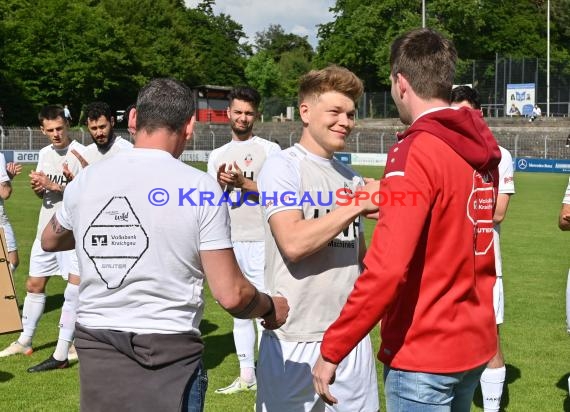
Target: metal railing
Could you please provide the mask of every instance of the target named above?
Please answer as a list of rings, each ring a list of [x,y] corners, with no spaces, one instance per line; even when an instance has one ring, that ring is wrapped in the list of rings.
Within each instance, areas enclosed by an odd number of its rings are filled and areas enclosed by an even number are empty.
[[[568,124],[550,128],[534,127],[522,124],[505,127],[491,127],[499,144],[509,150],[514,157],[531,157],[549,159],[570,159],[570,141]],[[371,126],[363,125],[357,127],[347,139],[345,152],[362,153],[387,153],[391,146],[396,143],[396,132],[404,130],[404,126],[399,127],[391,126]],[[0,150],[36,151],[47,145],[49,141],[37,127],[13,128],[0,127]],[[229,124],[198,124],[195,129],[193,137],[187,144],[186,150],[201,150],[210,151],[227,143],[230,138]],[[276,142],[283,148],[289,147],[298,142],[300,138],[302,126],[299,122],[279,123],[256,123],[254,130],[256,134],[268,140]],[[90,135],[86,130],[80,128],[70,130],[70,137],[85,145],[92,143]],[[127,129],[116,129],[116,133],[132,141]]]

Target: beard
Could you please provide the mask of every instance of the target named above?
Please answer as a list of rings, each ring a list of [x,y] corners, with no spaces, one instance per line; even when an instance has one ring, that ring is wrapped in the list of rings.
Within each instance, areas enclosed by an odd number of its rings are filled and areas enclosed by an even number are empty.
[[[252,124],[245,126],[240,126],[236,123],[232,123],[231,126],[232,131],[236,136],[241,137],[246,137],[252,134],[253,126],[253,124]]]
[[[103,152],[106,152],[110,147],[114,141],[115,139],[113,132],[111,132],[108,139],[107,139],[105,143],[99,143],[97,140],[93,138],[93,141],[96,145],[99,150]]]

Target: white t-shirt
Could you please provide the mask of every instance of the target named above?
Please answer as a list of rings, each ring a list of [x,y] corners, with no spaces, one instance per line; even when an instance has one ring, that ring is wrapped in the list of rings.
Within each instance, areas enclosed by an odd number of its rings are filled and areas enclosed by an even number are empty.
[[[277,144],[261,138],[256,135],[245,141],[232,140],[223,146],[212,151],[208,160],[208,173],[217,180],[217,172],[220,165],[225,163],[227,167],[235,161],[246,178],[257,181],[261,168],[268,157],[282,150]],[[261,208],[252,204],[257,202],[253,200],[240,201],[245,194],[238,188],[234,188],[230,195],[232,205],[228,205],[231,223],[231,235],[233,241],[264,241],[263,218]]]
[[[275,332],[280,339],[288,341],[307,342],[321,341],[325,331],[338,316],[360,273],[359,260],[359,240],[363,233],[360,216],[355,222],[329,242],[327,246],[296,263],[285,261],[273,237],[270,229],[266,226],[266,260],[265,281],[266,287],[272,295],[282,295],[288,299],[290,310],[287,322]],[[305,220],[321,217],[338,207],[336,194],[337,190],[355,190],[354,184],[356,173],[336,159],[325,159],[310,153],[297,143],[292,147],[282,151],[265,162],[258,180],[258,186],[261,192],[260,203],[265,206],[265,215],[267,222],[272,215],[287,210],[302,210]]]
[[[499,177],[498,193],[511,195],[515,193],[514,177],[514,173],[512,157],[509,151],[499,145],[499,147],[501,154],[501,160],[498,167]],[[493,233],[494,237],[494,248],[496,272],[497,276],[502,277],[502,261],[500,247],[500,224],[495,224]]]
[[[88,167],[71,182],[66,190],[62,208],[57,212],[57,220],[65,227],[73,230],[81,274],[78,314],[78,322],[88,328],[109,329],[139,333],[176,333],[191,332],[199,335],[199,325],[203,312],[204,301],[203,292],[204,276],[199,252],[203,250],[218,250],[232,247],[229,230],[228,209],[200,201],[202,193],[213,193],[217,200],[221,195],[221,188],[210,176],[181,162],[162,150],[133,148],[121,151]]]
[[[566,189],[566,190],[562,203],[565,204],[570,204],[570,177],[569,179],[568,185]]]
[[[96,144],[92,143],[86,147],[83,156],[88,163],[91,164],[103,159],[121,150],[125,149],[129,149],[133,147],[133,144],[119,136],[117,136],[112,144],[106,152],[101,152]]]
[[[10,180],[6,168],[6,161],[4,155],[0,152],[0,183],[9,182]],[[4,200],[0,197],[0,225],[3,225],[8,222],[8,218],[5,211],[4,206]]]
[[[51,145],[45,147],[40,150],[36,170],[38,172],[42,171],[48,176],[51,181],[61,185],[65,188],[68,182],[63,173],[63,164],[67,163],[69,170],[76,176],[82,169],[79,159],[70,151],[74,149],[82,155],[86,147],[74,140],[65,148],[60,150],[55,148]],[[62,192],[46,190],[44,194],[37,227],[36,239],[41,239],[41,235],[45,227],[58,208],[60,207],[63,196]]]

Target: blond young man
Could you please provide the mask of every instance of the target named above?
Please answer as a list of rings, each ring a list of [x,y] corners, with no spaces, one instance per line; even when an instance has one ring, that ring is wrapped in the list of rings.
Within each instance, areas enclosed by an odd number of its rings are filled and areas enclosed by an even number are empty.
[[[357,76],[345,68],[332,66],[309,72],[301,78],[299,92],[299,110],[303,128],[300,143],[266,160],[258,181],[262,204],[265,208],[266,230],[266,286],[270,292],[288,298],[291,310],[287,324],[279,330],[264,332],[261,341],[258,365],[257,411],[306,411],[323,410],[376,412],[379,407],[376,373],[370,338],[364,335],[339,367],[339,372],[333,386],[343,401],[336,406],[326,405],[312,387],[311,369],[318,356],[324,331],[337,316],[360,273],[361,263],[366,249],[361,216],[377,211],[377,207],[368,202],[348,202],[343,207],[337,204],[339,191],[353,193],[363,182],[352,169],[335,159],[334,153],[345,149],[346,141],[355,124],[356,104],[363,92],[363,84]],[[378,191],[378,182],[369,182],[362,190],[369,192]]]

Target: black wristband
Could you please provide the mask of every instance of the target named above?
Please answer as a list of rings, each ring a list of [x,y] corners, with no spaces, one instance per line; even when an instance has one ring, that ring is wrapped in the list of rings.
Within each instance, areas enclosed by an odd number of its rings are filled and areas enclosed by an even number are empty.
[[[236,312],[229,311],[229,312],[233,317],[241,319],[247,319],[251,313],[257,306],[259,302],[259,298],[260,294],[258,290],[256,289],[253,297],[246,307],[242,310],[236,313]]]
[[[275,312],[275,307],[274,302],[272,298],[269,294],[264,294],[266,293],[262,294],[266,296],[269,298],[270,306],[270,308],[266,313],[259,317],[264,318],[265,318],[271,315]]]

